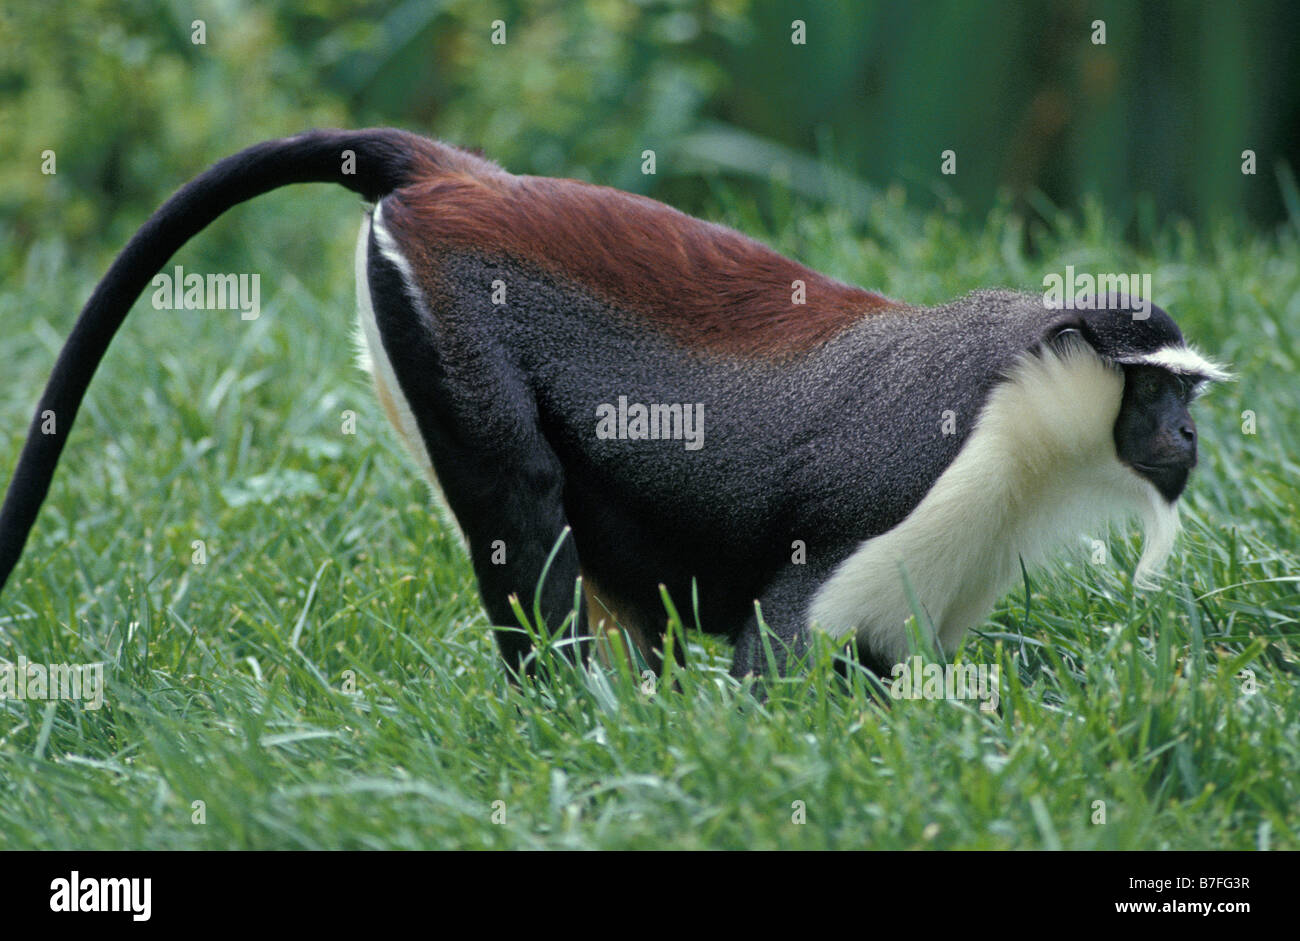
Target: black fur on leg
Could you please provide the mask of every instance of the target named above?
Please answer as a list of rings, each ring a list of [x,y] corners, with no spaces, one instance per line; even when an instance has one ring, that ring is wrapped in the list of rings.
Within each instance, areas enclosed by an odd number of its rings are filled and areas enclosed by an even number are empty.
[[[519,628],[510,599],[514,596],[530,621],[539,613],[542,623],[533,626],[554,633],[575,610],[575,585],[580,573],[579,559],[564,510],[564,471],[539,426],[535,400],[511,361],[486,342],[467,349],[463,338],[436,331],[428,311],[418,308],[397,267],[379,250],[372,230],[367,272],[374,313],[386,354],[414,416],[446,500],[466,537],[476,578],[504,661],[514,675],[535,673],[532,639]],[[565,635],[574,642],[563,647],[566,655],[585,664],[591,640],[586,635],[585,604],[580,602]]]

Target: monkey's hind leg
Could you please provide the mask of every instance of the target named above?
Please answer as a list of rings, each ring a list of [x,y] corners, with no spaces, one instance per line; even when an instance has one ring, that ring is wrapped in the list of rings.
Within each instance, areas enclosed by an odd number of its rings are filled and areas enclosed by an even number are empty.
[[[514,674],[536,672],[531,638],[520,626],[511,601],[515,599],[534,628],[553,634],[569,619],[563,651],[585,663],[588,645],[585,604],[575,597],[580,562],[562,503],[565,481],[562,464],[542,432],[536,402],[517,365],[487,335],[462,328],[446,310],[430,311],[405,260],[392,245],[381,252],[372,230],[360,273],[367,280],[361,318],[372,318],[373,329],[366,332],[378,386],[395,425],[443,495],[465,537],[485,609],[491,621],[503,659]]]
[[[512,432],[509,436],[489,434],[486,440],[460,426],[453,433],[436,417],[427,413],[420,420],[442,493],[464,534],[485,610],[490,618],[503,659],[514,674],[535,672],[532,641],[520,624],[510,599],[515,599],[533,628],[554,635],[569,618],[562,650],[568,657],[585,662],[589,645],[586,604],[578,594],[579,559],[563,506],[564,475],[561,463],[535,423],[525,424],[528,400],[517,387],[490,405],[500,410],[510,403],[526,414],[511,415]],[[492,422],[482,421],[479,431]]]
[[[464,454],[451,459],[456,468],[443,477],[449,503],[464,529],[485,608],[492,622],[503,659],[512,671],[534,673],[531,639],[520,625],[510,600],[515,598],[534,629],[554,634],[571,618],[562,638],[565,656],[585,662],[589,651],[586,600],[575,596],[580,563],[562,505],[563,478],[560,463],[538,431],[530,444],[510,454]]]
[[[513,673],[535,673],[532,641],[520,625],[511,600],[515,599],[533,628],[554,635],[568,619],[562,650],[569,658],[586,662],[589,644],[586,603],[578,594],[579,558],[563,505],[564,477],[562,465],[538,426],[530,397],[521,385],[500,374],[492,403],[484,403],[479,422],[470,427],[458,422],[453,431],[431,412],[421,417],[426,439],[445,498],[464,534],[485,609],[491,621],[503,659]],[[509,421],[510,434],[492,429],[498,420]]]

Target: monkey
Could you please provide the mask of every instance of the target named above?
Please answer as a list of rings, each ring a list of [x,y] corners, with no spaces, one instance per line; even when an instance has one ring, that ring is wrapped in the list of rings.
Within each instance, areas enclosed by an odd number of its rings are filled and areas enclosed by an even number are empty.
[[[283,185],[314,182],[340,183],[365,201],[356,247],[358,330],[380,406],[462,534],[500,654],[513,678],[535,669],[534,636],[542,629],[584,663],[600,631],[622,629],[656,671],[662,668],[666,594],[697,628],[733,642],[735,677],[785,670],[819,630],[852,649],[863,664],[882,676],[910,651],[906,625],[916,598],[935,642],[949,652],[984,618],[1024,562],[1038,564],[1088,524],[1137,516],[1145,532],[1135,582],[1148,585],[1173,547],[1181,495],[1198,455],[1190,402],[1229,373],[1190,346],[1164,309],[1126,297],[1094,309],[1054,309],[1040,295],[984,289],[932,308],[909,305],[822,275],[733,230],[695,218],[649,198],[573,180],[514,175],[474,153],[397,129],[318,130],[253,146],[217,163],[176,192],[130,239],[89,298],[53,368],[0,510],[0,588],[17,563],[90,380],[135,299],[175,252],[228,208]],[[513,604],[541,617],[533,633],[521,629]],[[57,415],[57,434],[42,434],[42,415]]]

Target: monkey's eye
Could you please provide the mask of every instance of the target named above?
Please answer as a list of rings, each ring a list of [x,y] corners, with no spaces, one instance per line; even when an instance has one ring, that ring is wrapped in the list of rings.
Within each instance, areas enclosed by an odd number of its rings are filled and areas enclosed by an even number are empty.
[[[1189,403],[1197,397],[1201,389],[1203,381],[1200,377],[1182,374],[1173,374],[1178,388],[1179,394],[1183,401]]]

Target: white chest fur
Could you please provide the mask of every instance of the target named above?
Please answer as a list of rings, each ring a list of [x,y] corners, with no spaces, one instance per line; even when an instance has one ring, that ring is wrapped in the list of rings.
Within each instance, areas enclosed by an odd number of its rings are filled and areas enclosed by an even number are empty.
[[[891,530],[864,542],[819,589],[808,610],[809,625],[838,637],[856,636],[869,650],[893,663],[909,654],[905,623],[912,612],[902,575],[903,571],[945,650],[953,651],[967,629],[978,624],[1018,574],[1020,557],[1028,564],[1043,563],[1060,543],[1088,530],[1095,533],[1112,519],[1139,514],[1145,524],[1145,547],[1137,576],[1144,581],[1167,556],[1178,528],[1177,510],[1161,498],[1153,486],[1117,459],[1112,431],[1123,393],[1122,373],[1081,344],[1064,352],[1024,357],[1011,377],[995,388],[961,452],[910,515]]]

